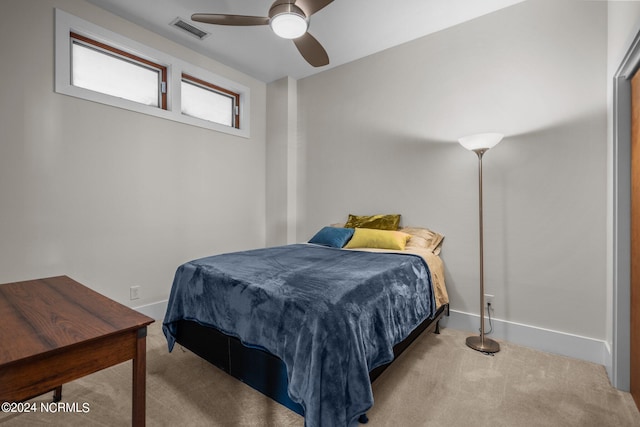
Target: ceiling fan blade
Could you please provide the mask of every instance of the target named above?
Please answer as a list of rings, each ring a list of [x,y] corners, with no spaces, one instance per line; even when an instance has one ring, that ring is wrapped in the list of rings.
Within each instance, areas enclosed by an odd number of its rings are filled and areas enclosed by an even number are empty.
[[[295,5],[302,9],[305,14],[308,17],[322,9],[326,6],[333,2],[333,0],[295,0]]]
[[[322,46],[312,35],[307,32],[302,36],[293,40],[298,50],[308,63],[313,66],[316,67],[324,66],[329,64],[329,58],[327,52]]]
[[[203,13],[197,13],[190,16],[193,21],[201,22],[211,24],[235,26],[248,26],[265,25],[269,24],[269,18],[265,17],[238,15],[213,14]]]

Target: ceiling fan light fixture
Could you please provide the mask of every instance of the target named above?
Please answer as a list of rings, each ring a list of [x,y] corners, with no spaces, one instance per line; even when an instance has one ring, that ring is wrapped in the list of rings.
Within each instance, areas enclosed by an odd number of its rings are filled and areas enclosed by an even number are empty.
[[[281,4],[271,10],[270,25],[275,34],[286,39],[295,39],[305,34],[308,28],[308,20],[302,11],[298,7],[293,4]]]

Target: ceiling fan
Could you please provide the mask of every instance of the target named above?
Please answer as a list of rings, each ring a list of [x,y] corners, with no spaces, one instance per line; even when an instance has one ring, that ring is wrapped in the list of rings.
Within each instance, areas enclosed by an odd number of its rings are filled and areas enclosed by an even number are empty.
[[[269,25],[278,36],[292,40],[300,53],[308,63],[315,67],[319,67],[329,64],[329,58],[327,53],[320,43],[307,31],[310,16],[334,1],[332,0],[275,0],[269,10],[267,17],[202,13],[192,14],[191,19],[195,21],[212,24],[234,26],[248,26]]]

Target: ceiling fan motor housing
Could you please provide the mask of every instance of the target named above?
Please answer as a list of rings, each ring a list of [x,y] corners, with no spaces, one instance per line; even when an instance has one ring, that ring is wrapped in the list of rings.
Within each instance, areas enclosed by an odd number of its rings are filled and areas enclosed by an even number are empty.
[[[273,6],[269,11],[270,25],[272,29],[278,36],[289,39],[295,39],[305,34],[308,28],[309,20],[303,11],[297,5],[290,3],[281,3]]]

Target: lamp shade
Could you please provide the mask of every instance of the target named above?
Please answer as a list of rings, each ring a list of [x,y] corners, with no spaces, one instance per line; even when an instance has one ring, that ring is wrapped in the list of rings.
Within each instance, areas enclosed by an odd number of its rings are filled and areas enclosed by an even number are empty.
[[[286,39],[294,39],[300,37],[307,31],[308,25],[308,20],[302,15],[293,11],[287,11],[273,16],[270,21],[270,25],[273,31],[279,36]]]
[[[499,133],[481,133],[460,138],[458,141],[465,148],[471,151],[480,150],[487,150],[493,147],[499,143],[503,139],[503,135]]]

